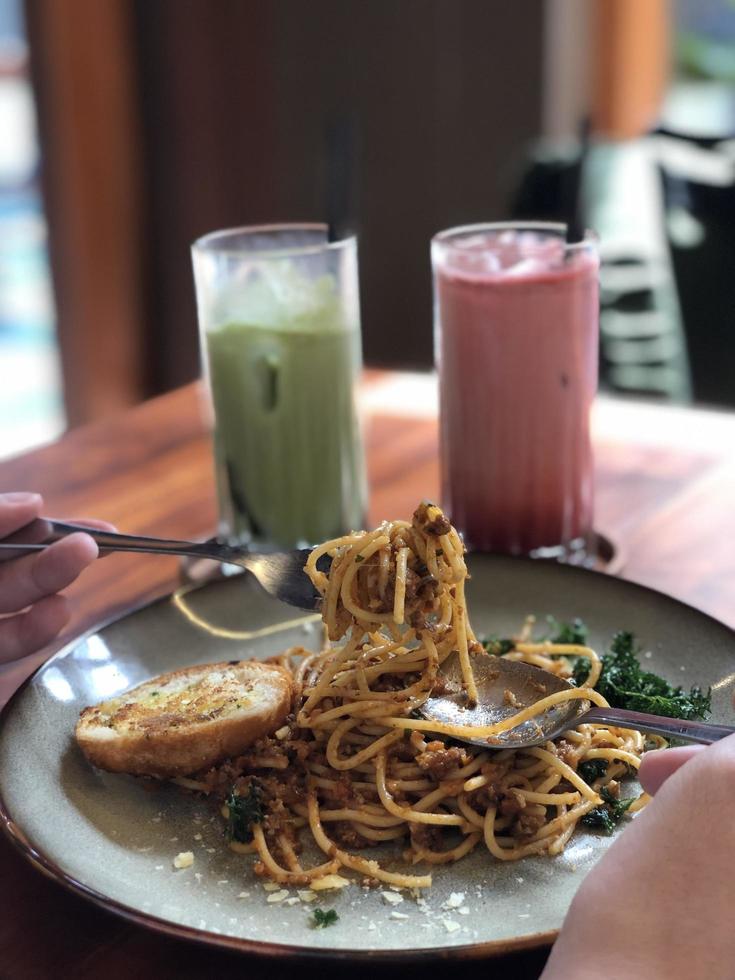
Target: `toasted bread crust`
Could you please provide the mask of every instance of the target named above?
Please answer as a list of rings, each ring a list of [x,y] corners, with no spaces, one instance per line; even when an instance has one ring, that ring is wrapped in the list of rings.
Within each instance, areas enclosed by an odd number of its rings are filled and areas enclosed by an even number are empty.
[[[76,741],[93,766],[110,771],[167,778],[198,773],[227,758],[240,754],[257,739],[274,731],[282,725],[291,708],[293,685],[291,675],[280,666],[254,661],[242,661],[197,666],[161,675],[109,701],[82,711],[75,731]]]

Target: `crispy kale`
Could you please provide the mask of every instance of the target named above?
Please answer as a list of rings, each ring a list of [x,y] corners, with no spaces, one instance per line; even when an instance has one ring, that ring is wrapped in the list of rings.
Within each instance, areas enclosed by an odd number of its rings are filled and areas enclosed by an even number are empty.
[[[552,643],[565,644],[586,645],[588,640],[588,630],[587,626],[583,620],[579,618],[575,618],[570,622],[561,622],[557,620],[552,616],[547,616],[547,622],[549,626],[549,631],[548,638]]]
[[[704,692],[696,685],[687,691],[681,687],[675,687],[657,675],[642,669],[638,657],[639,650],[636,646],[633,633],[622,631],[614,635],[609,652],[602,656],[602,671],[595,688],[608,700],[611,706],[675,718],[688,719],[707,716],[711,709],[711,691]],[[582,684],[589,672],[588,664],[581,662],[575,665],[573,678],[576,684]]]
[[[597,779],[605,774],[607,767],[607,760],[596,758],[581,762],[577,769],[578,774],[589,784],[593,783]]]
[[[548,632],[540,639],[555,643],[586,645],[588,630],[586,625],[581,619],[576,618],[570,622],[562,622],[551,616],[547,616]],[[511,638],[493,635],[482,639],[482,644],[487,652],[493,655],[501,656],[512,651],[515,647],[515,641]]]
[[[582,824],[591,828],[601,829],[608,835],[612,834],[615,828],[631,805],[635,801],[635,797],[620,799],[614,798],[607,788],[603,787],[599,794],[605,802],[600,806],[590,811],[582,817]]]
[[[512,651],[515,646],[514,640],[510,638],[503,638],[496,636],[491,636],[481,640],[482,645],[488,653],[492,655],[501,656]]]
[[[680,686],[675,687],[659,676],[642,668],[638,658],[640,651],[631,632],[621,631],[615,634],[608,652],[602,656],[602,671],[595,688],[608,700],[610,706],[687,720],[706,717],[711,712],[711,693],[694,686],[688,691]],[[579,617],[565,623],[548,615],[547,620],[549,628],[545,638],[554,643],[586,645],[588,641],[588,627]],[[500,656],[513,650],[515,645],[513,639],[490,635],[481,642],[488,653]],[[584,657],[568,657],[572,667],[572,681],[579,687],[585,682],[590,673],[590,661]]]
[[[324,910],[316,908],[313,913],[313,928],[325,928],[336,923],[339,918],[338,914],[335,909]]]
[[[250,842],[253,837],[251,829],[252,824],[261,822],[263,818],[262,791],[258,782],[253,778],[245,795],[238,795],[233,787],[226,801],[228,812],[228,819],[225,833],[229,840],[244,843]]]
[[[590,660],[584,657],[574,658],[571,681],[577,686],[581,686],[586,681],[590,671]]]
[[[551,616],[547,616],[546,619],[549,626],[547,637],[552,643],[581,645],[586,646],[588,642],[588,628],[585,622],[577,616],[570,622],[562,622]],[[589,670],[589,662],[588,658],[569,656],[568,660],[572,666],[574,683],[582,684]],[[577,681],[578,673],[581,679]]]

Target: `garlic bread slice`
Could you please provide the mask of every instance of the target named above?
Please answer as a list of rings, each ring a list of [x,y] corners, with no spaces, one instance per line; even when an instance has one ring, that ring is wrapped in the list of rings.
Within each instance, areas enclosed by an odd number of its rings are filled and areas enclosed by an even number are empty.
[[[235,661],[195,666],[165,674],[145,682],[123,694],[82,711],[75,732],[77,742],[90,762],[99,768],[115,772],[162,777],[189,775],[206,769],[226,758],[238,755],[256,740],[280,727],[291,709],[293,686],[289,673],[279,666],[258,661]]]

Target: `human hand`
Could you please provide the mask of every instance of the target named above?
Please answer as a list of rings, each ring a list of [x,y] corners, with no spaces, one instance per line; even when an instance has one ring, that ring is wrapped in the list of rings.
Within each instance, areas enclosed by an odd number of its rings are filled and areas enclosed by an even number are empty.
[[[735,961],[735,934],[730,917],[735,906],[735,820],[731,819],[735,798],[735,735],[710,746],[663,750],[646,754],[640,772],[642,785],[656,796],[610,848],[579,889],[544,972],[543,980],[569,980],[605,975],[606,980],[641,978],[648,980],[731,980]]]
[[[55,543],[43,551],[6,561],[0,561],[0,664],[19,659],[32,653],[49,643],[68,621],[70,613],[67,599],[57,593],[73,582],[77,577],[98,555],[98,548],[92,538],[82,533],[75,533]],[[40,516],[43,505],[42,496],[31,493],[0,493],[0,540]],[[110,527],[95,522],[94,526]]]
[[[666,780],[678,770],[685,763],[707,748],[705,745],[688,745],[669,749],[651,751],[644,754],[638,774],[638,778],[644,790],[652,796],[656,794]]]

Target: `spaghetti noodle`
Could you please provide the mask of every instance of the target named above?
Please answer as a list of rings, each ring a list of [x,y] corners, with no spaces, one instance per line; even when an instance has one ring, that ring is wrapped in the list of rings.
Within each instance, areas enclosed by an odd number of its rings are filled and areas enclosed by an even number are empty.
[[[259,819],[251,824],[252,842],[232,844],[236,849],[258,852],[256,871],[282,883],[320,885],[344,882],[338,872],[348,868],[371,880],[409,888],[429,887],[432,875],[391,869],[355,853],[382,841],[401,842],[406,863],[434,865],[457,861],[483,842],[495,859],[508,861],[539,853],[560,854],[584,815],[604,803],[599,792],[616,795],[620,778],[637,768],[645,744],[641,733],[599,725],[582,725],[545,746],[515,750],[492,750],[492,737],[564,700],[582,697],[601,705],[607,702],[593,689],[600,672],[600,659],[588,646],[532,642],[530,620],[504,656],[528,662],[565,677],[571,675],[570,656],[588,658],[592,667],[585,685],[549,696],[498,724],[470,729],[421,719],[417,711],[428,697],[442,692],[441,664],[456,651],[468,705],[478,698],[472,671],[473,658],[489,656],[472,631],[465,599],[466,568],[462,540],[437,506],[422,503],[410,521],[385,522],[372,532],[356,532],[328,542],[312,551],[305,570],[323,598],[323,618],[330,643],[317,654],[294,648],[276,659],[291,670],[295,681],[294,709],[288,725],[205,778],[202,789],[230,788],[237,798],[258,795]],[[326,861],[309,869],[301,865],[299,832],[307,827]],[[488,750],[451,742],[465,735],[488,739]],[[581,777],[580,764],[602,759],[592,780]],[[329,573],[318,570],[323,555],[332,557]],[[646,802],[642,796],[630,809],[634,811]]]

